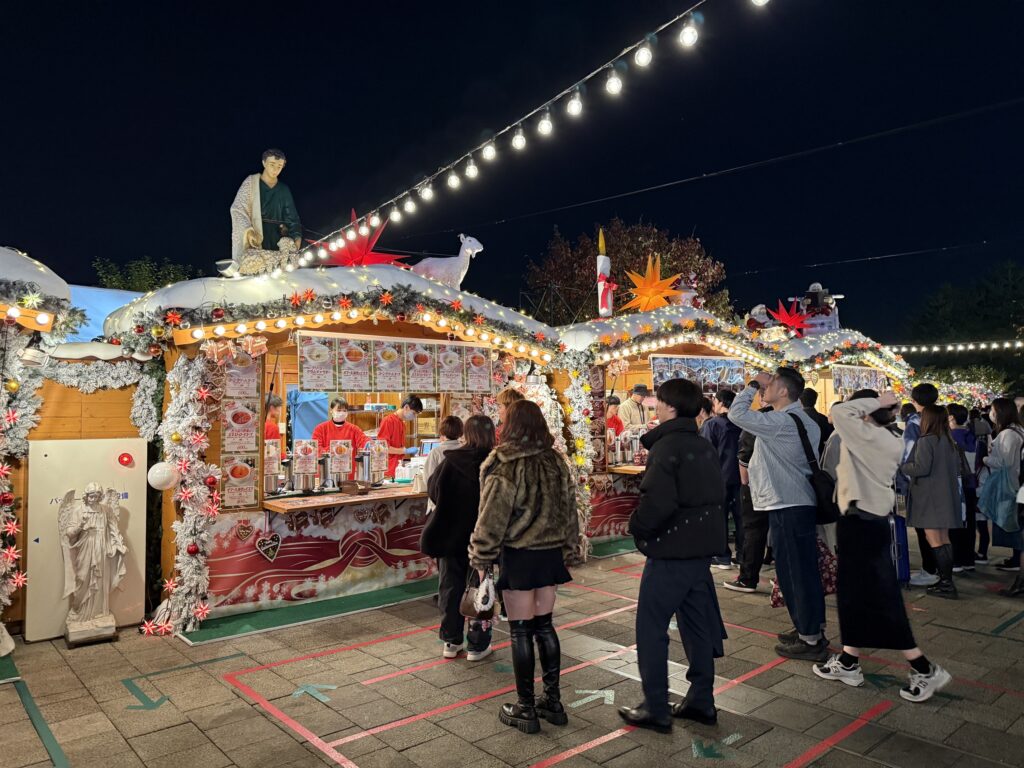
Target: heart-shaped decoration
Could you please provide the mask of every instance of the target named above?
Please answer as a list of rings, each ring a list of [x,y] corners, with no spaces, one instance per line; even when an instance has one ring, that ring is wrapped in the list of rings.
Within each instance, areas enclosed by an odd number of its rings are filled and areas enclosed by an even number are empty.
[[[257,551],[269,561],[273,562],[277,555],[281,545],[281,538],[279,534],[275,533],[270,535],[257,538],[255,543]]]
[[[247,540],[254,532],[254,528],[252,524],[249,520],[242,520],[236,524],[234,531],[238,539],[243,542]]]

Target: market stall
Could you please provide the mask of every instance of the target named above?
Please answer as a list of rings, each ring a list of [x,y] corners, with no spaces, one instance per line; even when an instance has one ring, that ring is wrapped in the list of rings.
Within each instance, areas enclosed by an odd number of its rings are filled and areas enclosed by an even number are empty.
[[[490,409],[493,393],[510,382],[525,385],[526,372],[552,363],[559,350],[555,333],[541,323],[468,293],[391,264],[295,270],[287,275],[196,279],[147,294],[108,317],[106,335],[130,346],[157,338],[165,346],[171,397],[160,429],[166,460],[152,469],[151,481],[165,488],[163,562],[167,600],[147,631],[194,630],[204,618],[379,590],[432,576],[435,565],[417,550],[425,515],[426,493],[409,479],[437,438],[438,424],[449,412],[464,416]],[[328,420],[328,404],[338,397],[346,400],[349,420],[361,437],[317,443],[312,424]],[[420,455],[403,462],[382,442],[407,396],[415,396],[424,408],[401,425],[398,449],[417,449]],[[282,414],[273,421],[282,438],[266,440],[268,397],[272,393],[283,398]]]

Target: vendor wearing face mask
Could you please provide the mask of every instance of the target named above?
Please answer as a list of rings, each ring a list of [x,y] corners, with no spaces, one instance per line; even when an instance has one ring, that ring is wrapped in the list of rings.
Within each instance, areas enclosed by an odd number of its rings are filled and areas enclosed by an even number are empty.
[[[390,414],[383,419],[378,430],[377,439],[386,441],[389,446],[389,455],[388,476],[394,477],[395,472],[401,457],[418,453],[418,447],[405,448],[405,422],[414,421],[423,410],[423,403],[418,397],[411,395],[404,399],[398,412]]]
[[[352,440],[353,452],[358,452],[367,443],[368,439],[362,430],[347,421],[349,409],[348,403],[343,398],[333,398],[329,406],[329,419],[314,427],[312,438],[318,443],[320,455],[329,452],[331,440]]]

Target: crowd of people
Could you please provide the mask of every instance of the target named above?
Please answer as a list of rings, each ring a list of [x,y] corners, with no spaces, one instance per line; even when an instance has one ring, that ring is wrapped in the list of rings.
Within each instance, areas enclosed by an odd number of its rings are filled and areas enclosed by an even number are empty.
[[[1001,594],[1012,597],[1024,594],[1020,572],[1021,523],[1018,511],[1024,428],[1013,400],[998,397],[986,411],[939,405],[936,386],[919,383],[905,406],[893,392],[858,391],[832,406],[827,416],[816,409],[817,396],[796,369],[786,367],[756,376],[738,393],[722,390],[711,401],[693,382],[674,378],[656,389],[656,420],[649,422],[642,402],[652,393],[640,384],[625,401],[609,397],[607,421],[611,430],[646,428],[639,441],[648,453],[637,507],[630,519],[630,533],[646,558],[638,595],[636,633],[643,702],[618,711],[628,724],[668,733],[676,717],[711,725],[718,720],[713,694],[715,667],[726,635],[711,569],[739,569],[721,585],[729,591],[758,592],[763,568],[773,565],[772,605],[785,605],[794,629],[779,634],[775,651],[782,657],[812,662],[815,676],[853,686],[865,684],[859,661],[862,647],[901,651],[911,670],[900,697],[923,703],[951,681],[950,674],[918,648],[904,605],[903,587],[919,586],[938,599],[959,599],[957,581],[988,561],[990,546],[1007,547],[1013,554],[993,567],[1019,575]],[[557,585],[569,582],[579,534],[573,474],[557,450],[539,407],[511,388],[499,394],[500,428],[486,416],[446,420],[440,427],[444,440],[427,466],[431,513],[421,541],[422,551],[438,560],[443,656],[478,661],[492,654],[490,619],[464,617],[466,590],[492,579],[509,624],[517,700],[500,708],[502,723],[535,734],[543,721],[559,726],[569,720],[560,697],[560,647],[553,621]],[[668,685],[669,626],[675,617],[688,663],[686,697],[671,704]],[[835,593],[840,644],[829,643],[824,595]],[[910,575],[907,529],[915,529],[922,568]],[[537,697],[533,683],[539,658],[544,693]]]

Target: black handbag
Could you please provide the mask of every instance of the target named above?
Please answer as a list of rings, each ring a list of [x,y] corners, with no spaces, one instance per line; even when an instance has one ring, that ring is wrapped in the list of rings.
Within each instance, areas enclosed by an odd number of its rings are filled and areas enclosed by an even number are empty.
[[[810,483],[815,494],[817,511],[816,518],[817,524],[824,525],[836,523],[840,518],[840,511],[835,501],[835,482],[829,474],[821,469],[813,453],[805,427],[797,415],[789,413],[796,425],[808,465],[811,470]]]

